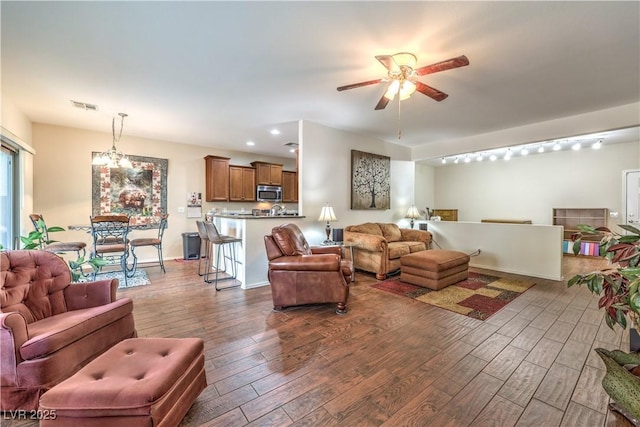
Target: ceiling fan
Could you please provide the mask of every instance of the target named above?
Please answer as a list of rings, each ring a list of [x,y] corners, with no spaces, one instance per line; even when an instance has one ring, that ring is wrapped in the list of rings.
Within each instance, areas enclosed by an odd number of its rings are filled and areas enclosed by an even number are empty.
[[[375,57],[388,71],[388,78],[383,78],[342,86],[337,88],[338,91],[342,91],[380,83],[387,81],[391,81],[386,91],[382,96],[374,110],[379,110],[384,109],[391,100],[398,94],[400,101],[409,98],[411,94],[417,91],[439,102],[447,98],[448,95],[440,91],[417,80],[417,77],[469,65],[469,61],[467,57],[463,55],[419,68],[415,68],[417,60],[416,56],[410,53],[405,52],[401,52],[393,55],[379,55]]]

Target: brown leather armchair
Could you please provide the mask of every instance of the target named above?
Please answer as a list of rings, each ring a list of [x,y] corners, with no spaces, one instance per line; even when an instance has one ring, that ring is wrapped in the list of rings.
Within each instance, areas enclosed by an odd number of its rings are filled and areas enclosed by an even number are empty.
[[[116,299],[117,279],[71,284],[71,275],[67,263],[55,253],[39,250],[0,251],[0,410],[36,410],[41,394],[72,375],[85,365],[119,341],[136,336],[133,314],[133,304],[130,298]]]
[[[318,303],[337,303],[336,314],[345,314],[351,276],[353,268],[352,261],[343,259],[341,255],[342,250],[339,246],[311,248],[297,225],[293,224],[286,224],[272,229],[272,234],[264,237],[269,266],[268,275],[271,286],[274,310],[281,311],[284,307],[291,306]]]

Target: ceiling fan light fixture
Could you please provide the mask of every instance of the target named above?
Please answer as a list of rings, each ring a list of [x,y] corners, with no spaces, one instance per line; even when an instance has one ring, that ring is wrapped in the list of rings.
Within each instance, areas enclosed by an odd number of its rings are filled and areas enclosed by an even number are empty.
[[[400,68],[404,67],[414,69],[417,63],[417,59],[415,55],[407,52],[402,52],[392,55],[393,59]]]
[[[406,80],[404,80],[400,89],[400,100],[405,100],[409,98],[416,90],[416,86],[413,82]]]
[[[394,80],[389,86],[384,96],[386,98],[390,100],[394,99],[396,94],[397,94],[400,87],[400,81],[398,80]]]

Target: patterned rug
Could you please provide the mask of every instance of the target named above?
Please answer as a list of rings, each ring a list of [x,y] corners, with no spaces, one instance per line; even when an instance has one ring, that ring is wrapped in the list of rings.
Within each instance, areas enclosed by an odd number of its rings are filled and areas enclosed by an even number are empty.
[[[398,295],[406,297],[480,320],[485,320],[519,296],[536,283],[535,282],[503,278],[470,272],[468,279],[437,291],[403,282],[396,277],[372,284],[372,287]]]
[[[126,283],[122,272],[110,272],[100,273],[96,275],[96,280],[112,279],[115,278],[119,280],[119,284],[118,289],[128,288],[137,286],[150,285],[150,280],[149,280],[145,270],[141,269],[137,269],[133,277],[127,278]]]

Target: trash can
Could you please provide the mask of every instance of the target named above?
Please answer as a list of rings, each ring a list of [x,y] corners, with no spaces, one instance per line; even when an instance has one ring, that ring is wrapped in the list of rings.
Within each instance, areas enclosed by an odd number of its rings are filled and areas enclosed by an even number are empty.
[[[200,258],[200,254],[201,242],[199,234],[196,232],[192,232],[190,233],[182,233],[183,241],[183,258],[186,260],[196,260]]]

